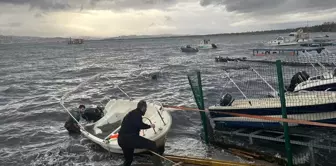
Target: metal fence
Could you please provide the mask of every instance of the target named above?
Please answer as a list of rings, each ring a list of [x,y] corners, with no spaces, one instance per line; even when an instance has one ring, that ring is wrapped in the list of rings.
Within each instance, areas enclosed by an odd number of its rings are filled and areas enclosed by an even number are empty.
[[[336,133],[335,131],[336,123],[336,84],[335,55],[325,49],[317,51],[299,51],[294,54],[292,52],[279,54],[271,52],[260,59],[256,60],[244,60],[222,61],[226,69],[222,71],[225,78],[224,88],[223,90],[226,94],[221,99],[216,106],[212,106],[208,108],[208,116],[214,124],[214,130],[215,143],[225,144],[228,147],[238,147],[250,152],[241,155],[246,157],[255,152],[251,157],[264,157],[264,159],[286,165],[336,165],[336,159],[333,157],[336,153]],[[188,75],[189,80],[195,80],[189,82],[192,88],[196,101],[199,102],[200,90],[194,90],[203,86],[196,81],[196,75]]]

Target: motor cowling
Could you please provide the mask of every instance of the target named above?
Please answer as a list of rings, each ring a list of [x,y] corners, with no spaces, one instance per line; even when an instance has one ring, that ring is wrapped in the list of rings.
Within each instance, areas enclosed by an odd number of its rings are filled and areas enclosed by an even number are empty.
[[[223,95],[221,99],[220,100],[220,106],[231,106],[231,105],[234,100],[232,96],[233,95],[231,95],[227,93],[228,94]]]
[[[301,71],[297,73],[292,77],[292,78],[289,86],[287,90],[288,91],[293,92],[296,86],[301,83],[308,80],[310,76],[308,74],[306,71]]]

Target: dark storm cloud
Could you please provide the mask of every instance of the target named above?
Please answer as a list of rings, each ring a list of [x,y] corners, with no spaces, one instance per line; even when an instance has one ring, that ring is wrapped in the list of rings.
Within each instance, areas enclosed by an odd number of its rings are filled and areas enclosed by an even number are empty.
[[[3,4],[24,5],[28,5],[32,8],[37,8],[45,11],[58,10],[63,10],[76,9],[80,10],[87,9],[109,9],[113,10],[114,9],[118,10],[125,9],[145,9],[156,8],[160,9],[177,3],[177,0],[0,0],[0,5]]]
[[[62,10],[72,7],[66,2],[68,1],[62,0],[0,0],[0,4],[5,4],[22,5],[28,5],[32,8],[38,8],[44,10]]]
[[[119,10],[126,9],[162,9],[168,7],[177,3],[181,1],[177,0],[91,0],[91,2],[94,2],[96,8],[113,9]]]
[[[263,14],[267,13],[278,14],[288,13],[303,12],[310,12],[315,10],[319,10],[332,9],[336,7],[336,0],[200,0],[200,5],[203,6],[216,5],[220,5],[225,6],[226,10],[230,12],[244,13],[257,14]]]

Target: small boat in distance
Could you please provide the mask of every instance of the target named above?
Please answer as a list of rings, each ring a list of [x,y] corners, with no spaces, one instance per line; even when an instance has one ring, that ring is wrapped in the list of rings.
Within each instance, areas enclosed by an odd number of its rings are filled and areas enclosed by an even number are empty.
[[[198,46],[199,49],[216,49],[217,47],[217,45],[213,43],[211,45],[210,43],[210,39],[205,39],[203,40],[202,40]]]
[[[304,33],[302,29],[300,29],[296,32],[292,32],[287,36],[279,36],[274,40],[272,40],[270,41],[265,44],[267,46],[289,46],[298,45],[314,41],[310,38],[310,37],[308,33]]]
[[[181,51],[183,52],[190,53],[195,53],[199,51],[198,48],[194,48],[189,45],[185,46],[187,47],[181,47]]]
[[[68,42],[68,44],[83,44],[84,42],[84,40],[82,39],[72,39],[70,38]]]

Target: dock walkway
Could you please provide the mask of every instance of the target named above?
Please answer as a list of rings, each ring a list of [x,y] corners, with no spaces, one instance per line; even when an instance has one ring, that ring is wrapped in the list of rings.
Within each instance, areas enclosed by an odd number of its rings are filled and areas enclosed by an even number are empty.
[[[303,52],[307,51],[307,52],[311,51],[315,51],[320,52],[324,49],[326,48],[323,47],[318,47],[314,48],[254,48],[249,50],[252,50],[254,56],[260,52],[261,51],[263,51],[265,55],[266,54],[271,54],[275,52],[279,53],[278,54],[286,52],[292,52],[295,54],[293,55],[298,55],[299,52]]]

